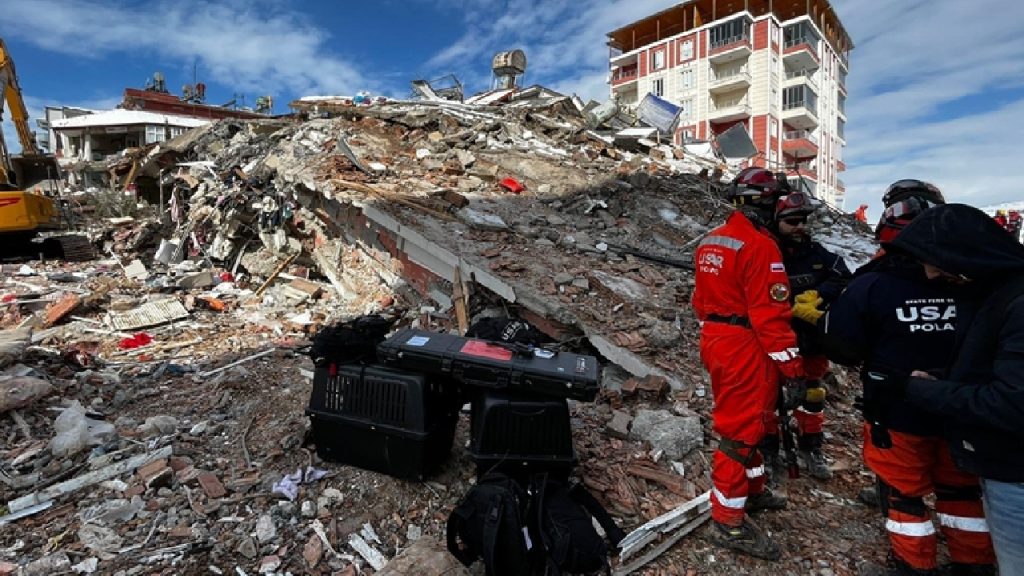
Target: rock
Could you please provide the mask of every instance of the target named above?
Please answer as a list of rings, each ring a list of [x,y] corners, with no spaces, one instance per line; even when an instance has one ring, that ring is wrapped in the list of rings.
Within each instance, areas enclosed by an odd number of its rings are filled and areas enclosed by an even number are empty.
[[[251,560],[257,556],[257,550],[255,542],[252,538],[246,537],[240,543],[237,549],[238,553]]]
[[[301,515],[306,518],[314,518],[317,514],[317,507],[312,501],[306,500],[301,503]]]
[[[104,560],[108,560],[114,558],[117,550],[120,549],[123,543],[123,539],[118,533],[111,529],[97,525],[87,524],[80,527],[77,534],[79,539],[85,547],[91,550]]]
[[[572,283],[574,279],[573,275],[566,272],[562,272],[555,275],[554,279],[555,285],[566,285]]]
[[[590,288],[589,282],[587,278],[583,277],[577,277],[572,280],[572,286],[578,288],[582,290],[589,290]]]
[[[258,570],[260,574],[268,574],[276,572],[282,562],[279,556],[275,555],[271,555],[265,557],[262,559]]]
[[[691,451],[701,445],[703,441],[703,434],[699,417],[695,416],[676,416],[666,410],[639,410],[632,423],[630,438],[648,441],[654,451],[662,451],[667,458],[677,460],[682,458]]]
[[[277,534],[275,525],[272,517],[268,514],[263,514],[257,521],[255,532],[256,537],[260,544],[264,544],[276,538]]]
[[[138,432],[144,437],[148,437],[158,435],[165,435],[174,433],[178,424],[178,420],[172,416],[166,415],[160,415],[147,418],[144,423],[137,428]]]
[[[312,569],[316,567],[323,555],[323,543],[319,536],[313,533],[305,545],[302,553],[308,567]]]
[[[20,409],[30,405],[38,399],[48,395],[53,389],[48,381],[30,376],[22,376],[0,381],[0,414],[13,410]]]
[[[71,564],[70,560],[65,552],[61,551],[41,558],[30,563],[25,566],[22,572],[22,576],[49,576],[70,570]]]
[[[614,409],[612,419],[608,421],[605,428],[607,433],[611,436],[616,438],[625,439],[629,437],[629,426],[631,419],[628,413]]]
[[[419,540],[422,536],[422,529],[418,526],[414,524],[409,524],[407,528],[407,532],[406,537],[408,541],[413,542]]]
[[[19,565],[4,561],[0,561],[0,576],[15,576],[19,569]]]
[[[414,573],[418,576],[469,576],[470,572],[442,546],[432,538],[422,538],[410,547],[404,550],[385,565],[381,571],[377,572],[377,576],[403,576]]]

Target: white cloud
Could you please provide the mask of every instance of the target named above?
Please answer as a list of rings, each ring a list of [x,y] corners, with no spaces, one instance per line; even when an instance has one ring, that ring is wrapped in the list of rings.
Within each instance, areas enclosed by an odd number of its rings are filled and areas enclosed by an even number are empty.
[[[846,160],[849,171],[841,176],[847,185],[847,208],[866,202],[877,216],[883,191],[894,180],[910,177],[930,180],[940,187],[949,201],[983,205],[1021,199],[1024,193],[1012,179],[1011,168],[1019,163],[1019,134],[1024,131],[1024,39],[1019,32],[1019,22],[1024,12],[1016,0],[981,0],[973,2],[922,2],[918,0],[894,0],[882,3],[834,0],[835,8],[855,43],[848,80],[849,89]],[[992,96],[999,89],[1005,102]]]
[[[3,19],[18,25],[5,28],[5,34],[18,37],[41,48],[78,57],[136,54],[151,54],[167,61],[179,62],[190,69],[194,61],[220,84],[258,93],[352,93],[359,89],[376,87],[373,81],[328,46],[329,34],[297,12],[284,9],[280,2],[247,2],[243,0],[227,0],[214,3],[201,0],[158,0],[141,4],[113,3],[94,0],[4,0]]]

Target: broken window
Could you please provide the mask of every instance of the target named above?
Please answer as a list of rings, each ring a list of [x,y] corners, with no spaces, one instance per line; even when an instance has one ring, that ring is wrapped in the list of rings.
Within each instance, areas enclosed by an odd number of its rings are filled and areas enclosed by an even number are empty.
[[[664,95],[664,78],[659,78],[652,81],[652,88],[651,92],[656,96],[660,97]]]

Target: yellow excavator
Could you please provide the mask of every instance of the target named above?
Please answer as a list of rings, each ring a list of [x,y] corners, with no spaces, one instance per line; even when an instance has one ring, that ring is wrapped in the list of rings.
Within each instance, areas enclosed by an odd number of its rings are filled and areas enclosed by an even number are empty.
[[[91,259],[94,255],[92,247],[85,236],[58,234],[69,227],[68,217],[61,207],[59,167],[53,155],[43,153],[29,127],[27,110],[18,84],[13,61],[2,38],[0,38],[0,119],[3,115],[5,101],[9,109],[23,151],[17,155],[10,154],[0,129],[0,258],[35,255],[41,253],[47,256],[75,260]]]

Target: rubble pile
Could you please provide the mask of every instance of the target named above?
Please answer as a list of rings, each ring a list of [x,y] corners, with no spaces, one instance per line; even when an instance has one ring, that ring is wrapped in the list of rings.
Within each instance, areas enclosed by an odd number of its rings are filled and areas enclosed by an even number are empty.
[[[369,311],[392,315],[400,326],[456,331],[465,319],[510,312],[529,321],[567,348],[599,355],[604,363],[603,390],[596,403],[571,403],[579,476],[628,531],[698,497],[710,487],[710,391],[697,354],[697,325],[688,305],[693,279],[688,260],[696,242],[727,215],[720,184],[731,172],[720,160],[645,138],[624,140],[589,128],[588,117],[567,98],[542,98],[491,106],[438,102],[391,102],[369,106],[327,106],[333,117],[306,120],[222,120],[155,147],[136,160],[142,173],[159,174],[167,204],[157,216],[107,220],[96,238],[110,258],[85,264],[4,264],[0,352],[0,575],[62,572],[120,574],[174,573],[358,574],[429,562],[444,563],[436,549],[448,514],[475,479],[467,452],[468,414],[462,416],[451,457],[439,475],[417,484],[319,460],[307,445],[311,362],[300,352],[320,326]],[[766,522],[770,530],[782,530],[790,572],[848,574],[873,549],[871,513],[852,502],[860,486],[855,413],[841,381],[829,404],[836,420],[828,446],[840,478],[820,490],[802,478],[788,488],[795,513]],[[648,564],[648,574],[758,572],[743,558],[718,558],[697,538]],[[850,216],[822,212],[816,220],[855,265],[873,250]],[[850,532],[847,549],[815,553],[814,533],[822,528]],[[788,524],[808,526],[806,535],[792,532]]]

